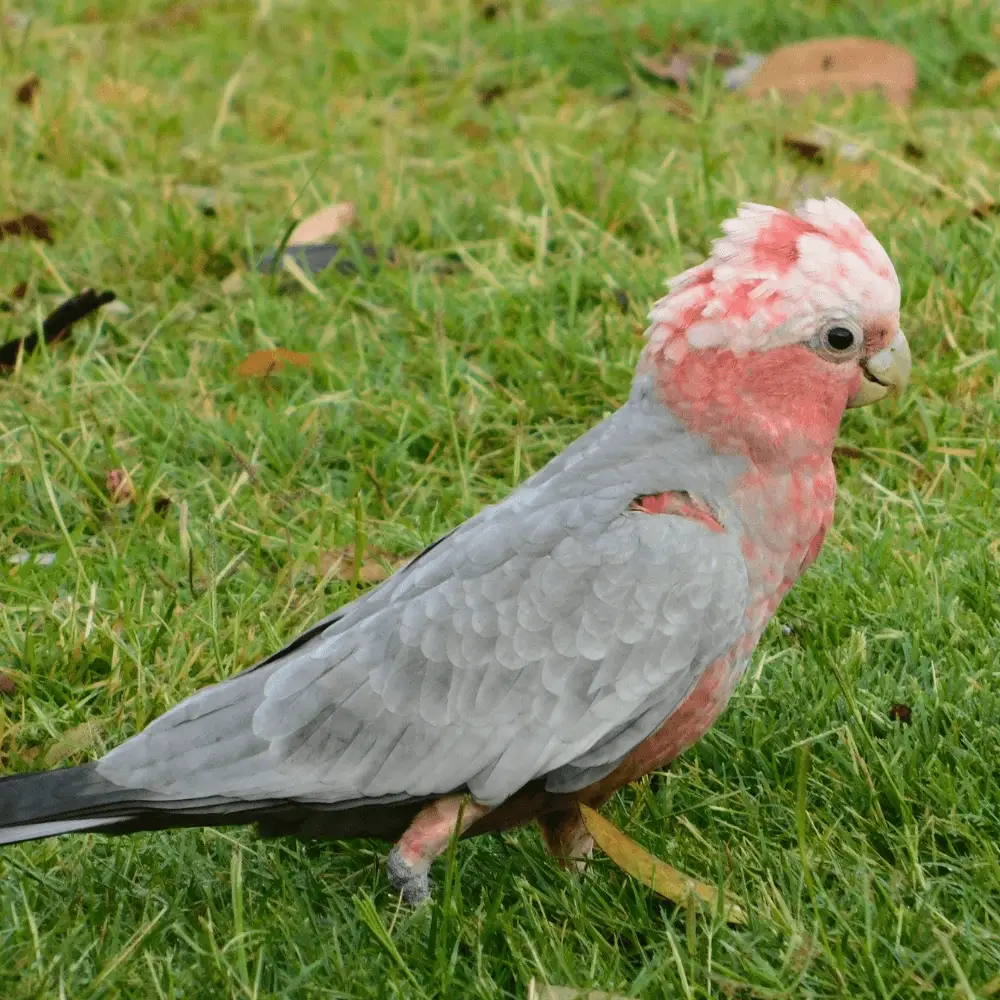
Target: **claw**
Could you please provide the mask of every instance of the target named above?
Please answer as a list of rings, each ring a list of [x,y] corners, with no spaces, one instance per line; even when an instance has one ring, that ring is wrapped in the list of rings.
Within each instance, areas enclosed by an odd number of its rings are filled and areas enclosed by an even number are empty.
[[[436,800],[417,814],[398,843],[391,850],[385,863],[388,880],[410,906],[415,906],[430,898],[429,870],[432,862],[444,852],[454,831],[458,828],[463,831],[488,811],[487,807],[471,802],[465,796],[453,795]]]
[[[414,908],[430,898],[430,883],[428,870],[419,871],[406,862],[398,846],[396,844],[391,850],[386,861],[386,873],[390,883],[396,891],[400,893],[405,903]]]

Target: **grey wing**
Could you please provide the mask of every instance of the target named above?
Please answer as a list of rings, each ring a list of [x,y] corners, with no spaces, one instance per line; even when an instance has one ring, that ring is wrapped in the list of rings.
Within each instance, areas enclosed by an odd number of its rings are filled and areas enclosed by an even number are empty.
[[[556,791],[579,787],[606,773],[680,704],[706,666],[729,648],[742,632],[747,593],[746,570],[736,537],[679,517],[631,512],[627,508],[649,470],[629,475],[597,449],[524,486],[501,504],[485,510],[293,650],[259,669],[198,693],[103,759],[98,771],[118,784],[166,795],[293,799],[327,804],[428,796],[468,789],[481,803],[496,804],[534,778],[545,776]]]

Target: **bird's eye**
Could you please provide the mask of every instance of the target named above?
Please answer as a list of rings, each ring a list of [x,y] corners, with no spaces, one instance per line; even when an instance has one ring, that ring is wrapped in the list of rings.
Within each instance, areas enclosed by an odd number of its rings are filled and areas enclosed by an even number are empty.
[[[836,352],[844,352],[849,350],[855,345],[856,339],[855,334],[847,328],[838,326],[830,329],[825,333],[824,338],[825,343],[828,348]]]

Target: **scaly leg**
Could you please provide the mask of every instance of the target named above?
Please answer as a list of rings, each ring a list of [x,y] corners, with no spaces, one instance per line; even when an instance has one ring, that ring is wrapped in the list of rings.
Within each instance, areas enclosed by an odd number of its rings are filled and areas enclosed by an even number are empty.
[[[572,807],[567,809],[542,815],[538,820],[544,843],[550,855],[557,859],[562,866],[580,872],[586,869],[586,862],[593,854],[594,842],[582,819],[578,808]]]
[[[468,796],[454,795],[438,799],[419,812],[398,842],[389,853],[386,864],[387,876],[393,887],[401,893],[405,902],[414,906],[428,899],[430,894],[429,870],[433,861],[445,851],[453,833],[460,824],[459,833],[463,832],[473,823],[490,811],[487,807],[474,803]]]

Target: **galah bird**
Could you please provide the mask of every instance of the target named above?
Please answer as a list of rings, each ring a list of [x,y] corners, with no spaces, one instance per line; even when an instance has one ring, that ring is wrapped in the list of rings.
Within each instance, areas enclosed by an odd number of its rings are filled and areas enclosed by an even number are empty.
[[[833,516],[836,485],[831,450],[844,409],[876,401],[908,381],[911,353],[899,325],[900,285],[889,257],[855,213],[834,199],[808,201],[796,214],[749,203],[727,222],[708,259],[669,282],[669,293],[656,304],[628,401],[507,496],[441,538],[386,581],[321,621],[274,655],[245,672],[195,693],[96,762],[0,780],[0,844],[81,831],[115,834],[174,827],[256,823],[262,835],[394,840],[386,865],[389,880],[410,904],[428,897],[430,866],[455,833],[471,837],[537,820],[550,853],[565,861],[586,856],[593,847],[577,805],[601,806],[618,788],[669,762],[703,735],[723,711],[779,601],[819,553]]]

